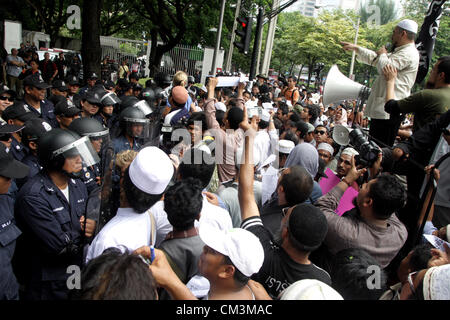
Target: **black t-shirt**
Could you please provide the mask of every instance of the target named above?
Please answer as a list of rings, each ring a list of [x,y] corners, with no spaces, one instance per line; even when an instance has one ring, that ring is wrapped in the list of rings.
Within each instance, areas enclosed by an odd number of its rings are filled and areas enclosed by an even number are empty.
[[[306,265],[298,263],[291,259],[284,249],[279,246],[274,242],[270,233],[263,225],[260,217],[255,216],[242,221],[241,228],[250,231],[258,237],[264,249],[265,258],[262,266],[258,273],[252,276],[252,279],[261,283],[272,298],[277,298],[281,292],[294,282],[305,279],[315,279],[331,285],[331,280],[330,276],[327,272],[313,264]]]

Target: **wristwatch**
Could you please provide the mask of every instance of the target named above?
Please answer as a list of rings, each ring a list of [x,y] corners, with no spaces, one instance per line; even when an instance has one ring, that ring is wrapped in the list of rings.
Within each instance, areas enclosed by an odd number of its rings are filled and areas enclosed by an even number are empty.
[[[341,178],[341,181],[345,183],[350,187],[351,185],[352,184],[348,182],[345,178],[345,176]]]

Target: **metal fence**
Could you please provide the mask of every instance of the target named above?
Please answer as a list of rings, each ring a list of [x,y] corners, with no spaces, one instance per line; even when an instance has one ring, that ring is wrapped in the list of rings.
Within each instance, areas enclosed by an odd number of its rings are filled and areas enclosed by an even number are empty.
[[[160,71],[165,72],[172,76],[178,71],[181,70],[185,72],[189,75],[194,75],[197,70],[200,71],[202,70],[203,61],[204,57],[204,49],[192,46],[182,45],[178,45],[168,52],[164,54],[162,59]]]
[[[102,58],[108,55],[115,62],[114,64],[113,71],[117,71],[120,64],[123,59],[127,59],[129,66],[138,62],[138,60],[145,60],[146,64],[146,69],[141,71],[141,77],[145,77],[149,75],[148,64],[148,59],[150,52],[150,46],[151,42],[141,41],[110,37],[101,37],[102,54]],[[185,71],[189,75],[194,75],[197,70],[201,71],[204,57],[204,49],[193,46],[179,45],[163,55],[160,70],[167,73],[172,76],[179,70]]]

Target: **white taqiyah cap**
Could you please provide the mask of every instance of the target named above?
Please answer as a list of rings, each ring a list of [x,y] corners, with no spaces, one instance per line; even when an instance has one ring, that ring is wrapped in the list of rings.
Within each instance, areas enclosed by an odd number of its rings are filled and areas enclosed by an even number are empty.
[[[261,120],[264,121],[269,122],[270,118],[270,115],[268,111],[264,109],[262,109],[261,116]]]
[[[310,279],[304,279],[293,283],[290,286],[280,293],[280,300],[344,300],[342,296],[338,292],[328,285],[318,280]]]
[[[222,102],[218,102],[214,104],[216,105],[215,106],[216,110],[220,110],[224,112],[226,112],[226,107],[224,103]]]
[[[174,172],[174,168],[170,159],[161,149],[152,146],[150,147],[143,148],[132,162],[129,169],[129,173],[131,181],[137,188],[146,193],[156,195],[163,193],[172,178]]]
[[[264,251],[260,240],[252,233],[246,230],[239,228],[235,228],[227,230],[221,230],[207,219],[205,219],[200,221],[199,234],[201,240],[208,246],[224,255],[229,257],[235,267],[248,278],[259,271],[264,261]]]
[[[285,154],[289,154],[295,146],[294,142],[289,140],[285,140],[281,139],[283,140],[279,140],[278,145],[278,152],[281,153]]]
[[[342,152],[341,155],[346,155],[355,156],[360,154],[353,148],[349,147],[348,147],[349,148],[345,148]]]
[[[401,21],[396,25],[399,27],[410,32],[417,34],[418,30],[418,24],[414,21],[409,19],[405,19]]]
[[[326,143],[320,143],[317,148],[317,150],[324,150],[330,152],[331,155],[335,154],[334,153],[334,149],[330,144]]]

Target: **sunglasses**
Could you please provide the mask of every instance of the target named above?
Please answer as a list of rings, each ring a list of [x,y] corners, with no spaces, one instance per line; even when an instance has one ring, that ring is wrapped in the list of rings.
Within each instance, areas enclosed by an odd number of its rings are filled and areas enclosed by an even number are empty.
[[[0,100],[4,100],[3,101],[7,100],[11,102],[14,102],[14,98],[10,97],[2,96],[0,96]]]
[[[326,132],[327,131],[315,130],[314,133],[317,134],[324,135]]]

